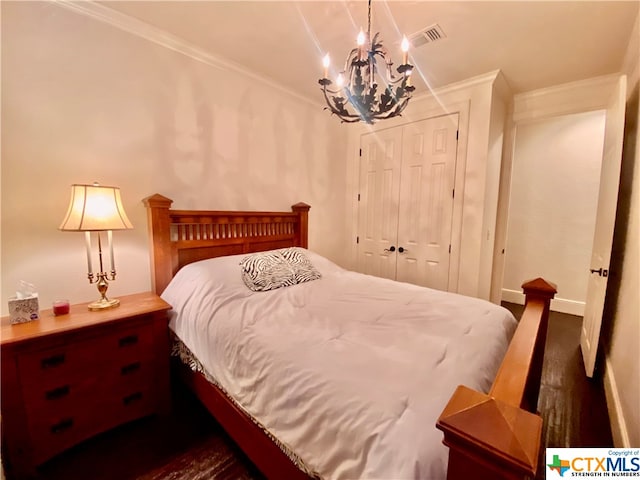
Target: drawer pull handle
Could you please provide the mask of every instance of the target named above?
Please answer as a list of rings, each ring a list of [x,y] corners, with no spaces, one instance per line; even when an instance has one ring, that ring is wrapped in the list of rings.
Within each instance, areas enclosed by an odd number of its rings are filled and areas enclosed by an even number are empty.
[[[127,396],[123,397],[123,403],[126,407],[127,406],[142,399],[142,395],[143,396],[141,392],[136,392]]]
[[[45,392],[45,396],[46,400],[53,400],[61,398],[69,394],[70,393],[70,389],[69,385],[65,385]]]
[[[53,368],[57,367],[65,362],[65,354],[57,354],[50,357],[45,358],[41,359],[41,369]]]
[[[141,363],[139,362],[135,362],[121,367],[121,375],[127,375],[132,373],[140,369],[141,365]]]
[[[124,347],[137,344],[138,342],[138,336],[136,335],[129,335],[119,339],[119,347]]]
[[[51,433],[56,434],[62,433],[66,430],[70,429],[73,425],[73,419],[71,418],[67,418],[54,425],[51,425],[50,429]]]

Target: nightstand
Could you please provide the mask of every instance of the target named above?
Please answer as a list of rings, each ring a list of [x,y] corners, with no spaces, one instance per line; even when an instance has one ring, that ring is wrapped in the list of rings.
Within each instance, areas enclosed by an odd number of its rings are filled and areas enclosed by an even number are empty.
[[[62,451],[92,436],[126,422],[155,413],[166,413],[170,410],[169,375],[169,357],[167,311],[172,307],[152,292],[120,297],[120,307],[96,312],[87,310],[88,303],[71,306],[69,314],[55,317],[51,309],[42,311],[40,321],[1,326],[1,388],[2,456],[6,469],[17,478],[22,478],[35,472],[37,466]]]

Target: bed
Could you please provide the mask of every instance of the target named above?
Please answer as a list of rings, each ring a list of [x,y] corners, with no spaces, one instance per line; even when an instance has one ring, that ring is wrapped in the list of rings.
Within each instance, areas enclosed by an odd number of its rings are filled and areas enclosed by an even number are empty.
[[[149,217],[153,289],[174,306],[170,326],[177,339],[174,347],[179,375],[267,478],[520,478],[535,475],[540,447],[541,418],[535,414],[550,300],[556,288],[539,278],[524,285],[528,305],[518,324],[505,309],[483,301],[346,271],[306,248],[309,205],[295,204],[290,212],[231,212],[170,210],[171,200],[157,194],[145,199]],[[304,259],[311,267],[312,278],[264,291],[252,292],[240,275],[241,261],[270,258],[275,254]]]

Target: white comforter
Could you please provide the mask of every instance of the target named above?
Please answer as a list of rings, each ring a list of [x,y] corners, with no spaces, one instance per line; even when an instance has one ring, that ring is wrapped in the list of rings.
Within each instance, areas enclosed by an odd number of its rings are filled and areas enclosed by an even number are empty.
[[[511,314],[503,308],[481,300],[382,279],[344,270],[313,252],[307,252],[323,279],[267,292],[251,292],[241,280],[238,264],[242,256],[218,258],[188,265],[179,272],[161,296],[173,306],[170,327],[233,398],[277,438],[289,447],[310,467],[327,479],[443,479],[446,475],[447,449],[441,442],[443,436],[434,424],[457,385],[462,384],[481,391],[488,391],[517,324]]]

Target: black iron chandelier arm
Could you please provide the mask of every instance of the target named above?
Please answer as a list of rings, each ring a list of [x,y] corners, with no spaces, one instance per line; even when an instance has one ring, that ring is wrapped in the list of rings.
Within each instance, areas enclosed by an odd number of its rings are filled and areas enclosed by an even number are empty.
[[[358,60],[358,56],[359,50],[358,48],[353,48],[347,57],[347,58],[345,62],[344,69],[342,73],[349,71],[353,63]]]
[[[373,117],[377,120],[383,120],[391,118],[398,116],[402,116],[401,114],[408,104],[409,98],[405,98],[394,110],[390,110],[387,114],[377,114]]]
[[[327,106],[325,109],[329,109],[331,113],[336,115],[344,122],[349,123],[353,123],[357,122],[361,120],[360,115],[356,114],[352,114],[347,111],[344,107],[344,101],[347,100],[343,97],[332,96],[333,102],[329,98],[326,92],[333,93],[337,94],[341,92],[329,90],[324,85],[322,89]]]

